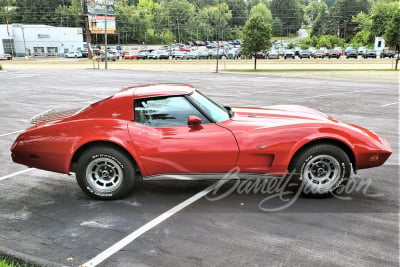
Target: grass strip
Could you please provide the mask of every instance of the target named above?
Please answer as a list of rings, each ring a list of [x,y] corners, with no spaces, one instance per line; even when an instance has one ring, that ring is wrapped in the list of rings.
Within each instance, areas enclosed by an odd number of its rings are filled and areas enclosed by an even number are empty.
[[[30,264],[24,263],[20,263],[11,258],[0,257],[0,267],[33,267],[35,266]]]

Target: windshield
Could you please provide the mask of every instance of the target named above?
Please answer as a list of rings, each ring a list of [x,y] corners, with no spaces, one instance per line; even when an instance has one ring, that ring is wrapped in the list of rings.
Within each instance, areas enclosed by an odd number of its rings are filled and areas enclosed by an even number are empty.
[[[203,95],[197,91],[193,91],[195,92],[189,96],[191,101],[192,101],[206,113],[208,117],[212,119],[215,122],[219,122],[224,121],[229,119],[230,117],[228,110],[222,106],[216,103],[207,97]]]

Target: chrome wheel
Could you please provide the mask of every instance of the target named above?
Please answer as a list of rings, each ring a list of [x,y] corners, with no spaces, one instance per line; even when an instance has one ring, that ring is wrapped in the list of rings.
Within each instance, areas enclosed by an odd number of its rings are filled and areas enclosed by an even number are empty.
[[[112,192],[119,188],[123,180],[123,173],[122,169],[118,163],[114,159],[108,158],[98,158],[91,161],[88,165],[86,169],[86,178],[87,182],[91,188],[100,193],[107,193]]]
[[[302,174],[303,179],[306,185],[324,192],[328,191],[334,187],[342,176],[340,163],[337,159],[331,156],[327,155],[318,155],[313,158],[306,163],[303,169]]]

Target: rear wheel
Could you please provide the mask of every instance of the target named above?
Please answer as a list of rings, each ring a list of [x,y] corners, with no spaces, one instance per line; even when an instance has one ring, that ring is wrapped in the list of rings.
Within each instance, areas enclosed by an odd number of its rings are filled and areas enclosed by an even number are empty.
[[[340,148],[336,146],[328,144],[319,144],[311,147],[303,151],[293,159],[290,169],[291,173],[294,173],[299,182],[303,184],[303,192],[306,194],[311,194],[318,195],[330,193],[346,182],[350,176],[351,172],[351,166],[350,161],[346,153]]]
[[[77,181],[82,190],[88,195],[93,198],[103,200],[109,200],[121,198],[131,191],[134,185],[135,175],[134,167],[130,159],[123,152],[110,147],[103,146],[99,147],[94,147],[87,150],[80,156],[77,164],[76,175]]]

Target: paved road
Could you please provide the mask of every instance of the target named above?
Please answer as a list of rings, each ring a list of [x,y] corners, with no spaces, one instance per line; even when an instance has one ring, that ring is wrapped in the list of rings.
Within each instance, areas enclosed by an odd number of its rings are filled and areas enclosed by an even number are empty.
[[[359,176],[372,182],[367,195],[360,191],[352,193],[353,200],[300,198],[291,208],[277,212],[262,212],[258,205],[265,196],[258,194],[243,195],[235,193],[220,201],[211,201],[203,198],[154,227],[121,250],[104,261],[98,266],[243,266],[291,266],[323,265],[328,266],[398,266],[399,247],[398,242],[398,124],[398,83],[337,81],[316,79],[274,77],[267,74],[248,75],[234,74],[150,72],[119,70],[11,70],[0,74],[0,254],[8,251],[23,257],[41,259],[46,265],[65,266],[79,266],[164,212],[206,188],[214,182],[138,182],[134,191],[126,199],[109,202],[93,201],[81,192],[73,176],[33,170],[11,177],[6,176],[27,168],[12,163],[9,156],[9,148],[16,136],[14,132],[28,127],[27,119],[47,109],[82,106],[112,94],[122,87],[138,84],[164,82],[183,82],[192,84],[221,103],[236,106],[266,106],[276,104],[298,104],[313,107],[344,121],[353,122],[382,134],[394,146],[394,154],[384,167],[359,172]],[[281,205],[278,200],[270,205]]]

